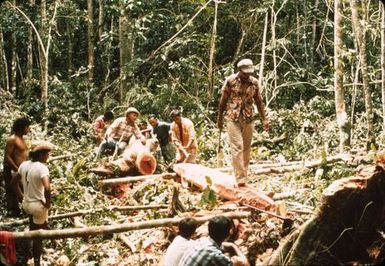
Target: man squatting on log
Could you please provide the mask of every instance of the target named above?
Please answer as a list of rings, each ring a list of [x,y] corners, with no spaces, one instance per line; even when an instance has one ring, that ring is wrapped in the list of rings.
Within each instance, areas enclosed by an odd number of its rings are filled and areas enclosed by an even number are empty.
[[[133,107],[129,107],[125,112],[125,116],[117,118],[108,128],[105,135],[105,139],[100,145],[98,152],[98,157],[103,154],[106,149],[113,149],[117,147],[121,153],[127,145],[132,135],[135,135],[136,138],[141,140],[142,144],[145,145],[146,141],[144,135],[140,132],[139,128],[135,123],[139,115],[139,111]]]
[[[226,109],[226,116],[225,116],[230,143],[232,158],[233,171],[239,185],[243,184],[247,182],[247,174],[250,157],[252,136],[255,118],[253,104],[256,104],[265,132],[269,130],[269,124],[265,114],[265,109],[257,79],[250,74],[254,71],[253,62],[249,59],[242,59],[237,63],[238,72],[227,77],[221,89],[222,94],[220,99],[217,120],[217,126],[221,131],[223,127],[223,114]]]
[[[51,193],[49,175],[49,171],[46,165],[49,156],[49,152],[55,147],[50,142],[44,141],[39,141],[32,144],[32,149],[30,153],[30,160],[23,162],[18,169],[18,173],[12,181],[12,184],[16,192],[19,199],[23,199],[22,206],[25,212],[29,215],[30,225],[30,230],[48,229],[48,210],[51,205]],[[32,245],[32,253],[34,260],[34,266],[40,265],[40,260],[42,252],[42,239],[34,239]],[[18,184],[21,181],[23,188],[23,193]]]
[[[30,130],[30,121],[26,118],[19,118],[14,121],[12,128],[12,135],[7,138],[6,142],[3,165],[4,167],[3,177],[5,182],[5,189],[6,199],[7,215],[14,217],[18,217],[22,214],[18,203],[17,196],[14,190],[11,185],[12,177],[16,175],[18,171],[19,166],[27,159],[28,153],[28,148],[23,136],[27,134]]]

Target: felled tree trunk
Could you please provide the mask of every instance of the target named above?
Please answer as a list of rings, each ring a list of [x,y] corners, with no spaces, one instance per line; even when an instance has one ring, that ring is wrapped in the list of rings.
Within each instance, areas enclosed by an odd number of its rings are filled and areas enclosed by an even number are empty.
[[[157,161],[152,153],[156,150],[158,143],[156,139],[147,139],[146,143],[147,144],[143,145],[140,140],[136,140],[131,143],[124,151],[118,159],[114,161],[89,170],[91,172],[99,175],[106,176],[114,176],[112,175],[122,176],[133,175],[138,173],[144,175],[149,175],[154,173],[157,165]]]
[[[355,263],[362,264],[378,264],[385,259],[385,251],[384,238],[381,233],[385,230],[385,171],[382,164],[375,167],[365,169],[354,177],[346,178],[335,181],[323,192],[322,204],[314,216],[306,223],[289,237],[264,264],[269,265],[327,265],[338,264],[342,265]]]
[[[265,210],[273,209],[275,205],[274,201],[264,193],[262,191],[258,191],[254,188],[246,187],[238,187],[235,177],[214,169],[197,164],[181,163],[173,165],[173,170],[182,178],[182,182],[186,181],[201,189],[203,189],[210,185],[212,190],[216,192],[221,197],[241,204],[245,204]],[[207,177],[211,179],[211,185],[207,181]]]

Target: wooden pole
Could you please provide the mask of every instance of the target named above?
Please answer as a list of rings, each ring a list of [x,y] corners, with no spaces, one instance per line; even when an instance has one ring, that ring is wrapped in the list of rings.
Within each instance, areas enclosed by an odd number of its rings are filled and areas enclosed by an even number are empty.
[[[99,181],[99,185],[102,186],[114,185],[128,183],[132,183],[145,180],[159,178],[168,178],[170,179],[176,177],[176,174],[174,173],[166,173],[162,174],[145,175],[139,176],[130,176],[119,178],[106,179],[104,180]]]
[[[60,239],[80,237],[85,237],[98,235],[103,234],[119,233],[136,230],[140,230],[161,227],[166,227],[178,224],[184,217],[179,217],[177,218],[173,218],[159,219],[147,221],[139,222],[132,222],[114,225],[100,226],[95,226],[83,228],[75,228],[56,230],[38,230],[32,231],[14,232],[13,236],[15,240],[46,239]],[[228,213],[221,214],[231,219],[239,219],[246,218],[250,216],[250,212],[234,212]],[[218,215],[206,215],[208,216],[199,217],[195,218],[198,223],[203,223]]]
[[[166,205],[145,205],[143,206],[111,206],[107,208],[101,208],[89,210],[81,210],[74,212],[59,214],[51,216],[48,219],[49,221],[54,220],[62,219],[66,218],[70,218],[78,216],[82,216],[90,214],[93,214],[97,212],[117,211],[121,212],[128,211],[140,210],[157,209],[164,209],[169,207]],[[21,225],[29,223],[29,219],[23,219],[21,220],[17,220],[12,222],[4,223],[0,224],[0,228],[4,228],[5,227]]]

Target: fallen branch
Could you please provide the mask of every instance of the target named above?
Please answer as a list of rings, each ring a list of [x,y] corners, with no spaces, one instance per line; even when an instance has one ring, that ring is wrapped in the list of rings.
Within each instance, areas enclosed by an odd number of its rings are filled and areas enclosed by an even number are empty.
[[[63,155],[51,157],[48,160],[48,162],[51,162],[64,159],[75,157],[75,156],[79,154],[66,154],[68,155]]]
[[[18,232],[13,232],[13,238],[17,240],[44,239],[60,239],[80,237],[85,237],[98,235],[102,234],[106,234],[119,233],[136,230],[140,230],[161,227],[165,227],[178,224],[184,217],[179,217],[177,218],[158,219],[149,221],[137,222],[132,222],[121,224],[115,225],[99,226],[95,226],[84,228],[75,228],[56,230],[41,230]],[[234,213],[223,213],[222,215],[230,218],[231,219],[241,219],[249,217],[250,212],[238,212]],[[216,215],[209,215],[202,217],[197,217],[196,219],[198,223],[203,223],[214,217]]]
[[[132,183],[145,180],[159,178],[172,178],[176,177],[176,174],[174,173],[166,173],[162,174],[145,175],[137,176],[130,176],[119,178],[107,179],[99,181],[99,185],[101,186],[114,185],[128,183]]]
[[[97,213],[98,212],[117,211],[121,212],[128,211],[140,210],[155,209],[165,209],[169,207],[166,205],[148,205],[146,206],[111,206],[107,208],[101,208],[89,210],[82,210],[74,212],[68,213],[59,214],[51,216],[48,217],[49,221],[80,216]],[[0,224],[0,228],[4,228],[5,227],[21,225],[30,223],[28,218],[11,222],[5,223]]]

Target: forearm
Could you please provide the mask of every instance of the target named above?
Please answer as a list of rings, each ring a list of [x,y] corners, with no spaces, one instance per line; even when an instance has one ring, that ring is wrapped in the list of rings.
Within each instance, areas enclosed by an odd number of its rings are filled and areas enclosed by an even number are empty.
[[[14,161],[11,156],[7,155],[5,157],[5,163],[10,167],[11,167],[12,170],[16,172],[18,171],[18,167],[16,163]]]
[[[44,206],[48,209],[50,208],[51,204],[51,190],[49,189],[45,189],[44,192],[45,202]]]

